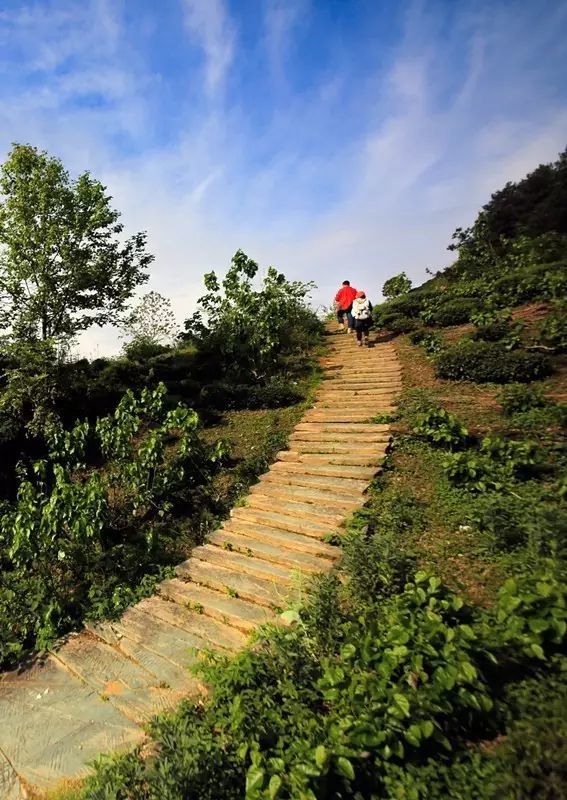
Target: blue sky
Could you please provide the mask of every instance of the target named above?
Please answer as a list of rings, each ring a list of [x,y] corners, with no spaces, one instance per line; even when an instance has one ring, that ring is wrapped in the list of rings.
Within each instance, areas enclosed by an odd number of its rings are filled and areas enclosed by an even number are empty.
[[[538,163],[554,159],[567,143],[567,2],[544,0],[421,0],[104,0],[17,2],[0,3],[0,159],[13,141],[28,141],[61,157],[72,173],[88,169],[107,184],[129,230],[146,229],[155,261],[149,286],[171,297],[180,321],[193,310],[205,270],[223,270],[239,246],[266,267],[272,263],[293,277],[317,282],[314,301],[325,305],[344,276],[377,300],[383,280],[404,268],[416,282],[451,260],[446,248],[454,227],[471,223],[480,205],[507,180],[519,178]],[[81,348],[90,353],[107,352],[117,346],[114,332],[95,329],[86,334]]]

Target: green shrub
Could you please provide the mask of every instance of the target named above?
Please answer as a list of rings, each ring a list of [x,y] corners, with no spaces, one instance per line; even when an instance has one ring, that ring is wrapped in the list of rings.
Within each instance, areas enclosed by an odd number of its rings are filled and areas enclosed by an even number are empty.
[[[492,382],[496,383],[527,382],[545,377],[550,374],[552,369],[549,361],[543,354],[518,350],[510,352],[499,343],[463,340],[441,352],[436,359],[436,373],[438,377],[454,380],[468,380],[480,383]]]
[[[476,299],[462,297],[460,298],[450,298],[441,302],[433,312],[431,319],[432,323],[441,327],[464,324],[470,320],[471,316],[478,307],[479,301]]]
[[[451,482],[470,491],[479,492],[509,488],[510,484],[517,480],[524,479],[530,476],[541,461],[541,451],[536,443],[527,441],[523,442],[507,440],[497,437],[486,437],[482,441],[478,451],[469,450],[462,453],[455,453],[448,455],[443,464],[444,471]]]
[[[423,413],[419,414],[412,428],[413,432],[434,444],[446,446],[452,449],[465,446],[468,440],[469,435],[467,430],[461,422],[452,414],[441,408],[434,408]]]
[[[501,405],[503,414],[509,416],[518,412],[522,412],[537,408],[542,408],[550,402],[546,398],[543,389],[538,386],[526,386],[519,384],[507,386],[496,396]]]
[[[303,397],[299,392],[296,385],[281,378],[275,378],[262,385],[233,385],[225,383],[212,384],[203,388],[200,400],[200,404],[216,409],[253,409],[278,408],[293,405],[301,401]]]
[[[554,308],[549,312],[542,322],[539,323],[536,336],[536,341],[545,346],[550,347],[561,353],[567,351],[567,302],[563,301],[555,304]]]
[[[410,334],[410,341],[414,344],[422,346],[428,354],[433,355],[439,353],[443,348],[444,344],[443,339],[438,332],[427,331],[423,329],[418,329]]]
[[[397,315],[388,315],[385,319],[383,327],[387,328],[391,332],[395,334],[400,334],[407,333],[416,329],[419,324],[417,320],[406,316],[395,314]]]
[[[166,345],[160,344],[148,337],[137,337],[123,347],[124,356],[131,361],[146,361],[151,358],[168,352],[171,348]]]
[[[340,581],[323,580],[324,597],[315,597],[318,613],[287,612],[288,627],[270,627],[259,633],[254,644],[232,659],[216,656],[199,670],[212,689],[207,702],[199,706],[183,705],[175,714],[154,722],[151,732],[157,741],[156,756],[143,760],[137,754],[101,760],[93,777],[88,778],[83,800],[136,797],[140,800],[208,798],[304,798],[319,799],[378,797],[429,800],[432,786],[449,785],[448,798],[478,800],[479,794],[458,794],[451,786],[479,788],[492,772],[465,743],[496,733],[503,716],[496,702],[506,681],[517,678],[563,645],[567,587],[548,571],[505,584],[492,611],[474,609],[443,587],[438,579],[420,571],[398,595],[384,598],[380,604],[340,604]],[[319,638],[318,628],[328,629],[332,619],[332,635]]]
[[[500,342],[509,350],[513,349],[519,346],[521,342],[521,333],[523,329],[523,323],[520,322],[512,323],[512,315],[509,309],[498,311],[482,312],[472,316],[471,321],[475,324],[476,329],[470,337],[474,340],[479,340],[493,342]]]

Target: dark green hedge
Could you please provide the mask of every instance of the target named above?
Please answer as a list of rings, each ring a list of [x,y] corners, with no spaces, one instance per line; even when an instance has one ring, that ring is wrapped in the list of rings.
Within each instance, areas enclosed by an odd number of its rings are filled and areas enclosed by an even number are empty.
[[[551,365],[548,359],[541,354],[519,350],[509,351],[499,343],[467,340],[462,341],[440,353],[436,360],[436,372],[438,377],[454,380],[468,380],[480,383],[491,382],[504,384],[513,382],[524,383],[545,377],[551,373]]]

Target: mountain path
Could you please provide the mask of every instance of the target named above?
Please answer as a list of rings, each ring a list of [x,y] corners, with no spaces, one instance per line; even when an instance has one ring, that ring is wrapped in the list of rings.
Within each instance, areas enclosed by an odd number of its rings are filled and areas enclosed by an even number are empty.
[[[243,505],[234,508],[229,519],[176,568],[176,577],[162,583],[157,594],[128,609],[119,620],[88,625],[83,631],[66,637],[48,656],[0,676],[0,800],[21,800],[50,789],[63,780],[83,776],[94,758],[102,752],[128,748],[145,739],[143,725],[157,713],[172,707],[182,698],[203,695],[207,690],[187,669],[197,661],[199,651],[215,649],[233,653],[245,644],[249,633],[263,622],[276,619],[279,610],[300,591],[298,576],[329,571],[339,558],[341,549],[326,542],[331,535],[341,533],[347,516],[363,505],[366,488],[379,471],[390,441],[389,425],[372,423],[373,416],[394,412],[401,387],[401,370],[392,344],[373,342],[369,348],[357,347],[354,337],[327,325],[328,354],[320,360],[326,373],[314,404],[295,427],[287,447],[250,490]]]

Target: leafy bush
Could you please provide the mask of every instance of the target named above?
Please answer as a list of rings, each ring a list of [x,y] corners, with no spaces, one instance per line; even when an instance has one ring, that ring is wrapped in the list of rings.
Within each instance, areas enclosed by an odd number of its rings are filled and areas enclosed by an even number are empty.
[[[168,345],[157,343],[151,337],[147,337],[138,336],[132,340],[123,347],[123,351],[126,358],[131,361],[145,361],[156,356],[166,353],[170,348]]]
[[[487,437],[482,440],[479,450],[450,454],[445,460],[443,466],[445,473],[454,484],[475,492],[484,492],[490,490],[501,490],[507,488],[516,480],[530,476],[541,459],[541,453],[536,443],[505,440],[498,437]]]
[[[463,297],[461,298],[450,298],[441,302],[433,312],[431,318],[432,323],[441,327],[464,324],[469,321],[473,312],[478,308],[479,300]]]
[[[444,343],[442,338],[438,332],[427,331],[423,329],[418,329],[410,334],[410,341],[414,344],[422,346],[428,354],[433,355],[438,353],[443,349]]]
[[[385,317],[383,326],[396,335],[399,334],[407,333],[416,329],[419,324],[417,320],[410,317],[397,314],[392,314]]]
[[[116,613],[139,595],[132,589],[147,572],[155,578],[142,584],[139,590],[149,592],[162,573],[159,563],[164,564],[160,539],[166,529],[176,492],[203,484],[224,452],[222,444],[209,447],[202,444],[197,430],[198,420],[196,413],[181,405],[167,412],[165,405],[165,389],[162,384],[153,391],[145,390],[137,397],[128,391],[112,416],[100,418],[94,426],[86,420],[68,430],[54,420],[45,429],[49,456],[21,468],[17,497],[13,503],[5,503],[0,518],[0,662],[14,662],[27,649],[37,645],[39,650],[83,615]],[[104,469],[93,469],[93,464],[104,465]]]
[[[438,377],[454,380],[468,380],[480,383],[491,382],[498,383],[527,382],[545,377],[551,373],[551,365],[548,359],[540,353],[527,352],[520,350],[510,352],[499,343],[474,341],[465,339],[441,352],[436,359],[436,372]]]
[[[510,385],[501,391],[496,397],[502,406],[503,415],[510,416],[516,413],[530,410],[536,408],[542,408],[550,402],[546,398],[543,389],[538,386]]]
[[[306,359],[321,333],[322,325],[306,302],[313,285],[287,281],[285,276],[272,267],[268,268],[260,290],[256,291],[251,283],[258,270],[258,265],[239,250],[232,259],[230,268],[220,284],[215,272],[205,275],[206,294],[198,302],[200,310],[186,321],[184,338],[197,346],[204,362],[215,365],[216,375],[226,373],[237,382],[256,382],[281,373],[285,359],[291,356]]]
[[[205,387],[201,393],[201,404],[217,409],[249,409],[278,408],[293,405],[301,401],[303,397],[299,392],[296,385],[289,381],[276,377],[261,385],[233,385],[225,383],[216,383]]]
[[[407,293],[411,288],[412,282],[407,276],[405,272],[399,274],[385,281],[385,282],[382,288],[382,294],[387,298],[394,298]]]
[[[519,346],[521,342],[521,333],[523,329],[523,323],[519,322],[513,324],[511,312],[507,309],[500,311],[484,312],[474,315],[471,319],[474,323],[476,328],[471,337],[471,339],[494,342],[500,342],[509,350]]]
[[[469,434],[467,430],[461,422],[452,414],[441,408],[434,408],[424,413],[418,415],[412,429],[414,433],[426,439],[434,444],[446,446],[450,448],[458,448],[464,446],[467,442]]]
[[[329,628],[328,618],[300,611],[285,613],[291,626],[268,628],[259,634],[254,645],[230,660],[217,656],[200,670],[212,689],[208,703],[196,707],[186,704],[178,712],[155,723],[152,731],[158,742],[157,755],[148,761],[135,754],[101,760],[84,793],[85,800],[104,800],[109,797],[172,800],[187,798],[326,798],[396,797],[404,796],[427,800],[432,785],[441,785],[452,776],[460,787],[482,787],[481,777],[466,776],[473,763],[483,777],[492,773],[456,743],[497,731],[496,700],[511,677],[511,663],[517,676],[560,648],[564,639],[566,587],[552,574],[544,573],[504,585],[493,611],[474,610],[427,573],[420,572],[398,595],[384,599],[379,606],[362,602],[340,606],[340,582],[325,581],[326,598],[314,601],[333,608],[333,638],[320,640],[312,625]],[[478,799],[479,795],[450,793],[443,796]]]
[[[551,347],[558,352],[562,353],[567,351],[567,302],[563,301],[557,303],[538,326],[536,337],[536,341],[545,346]]]

